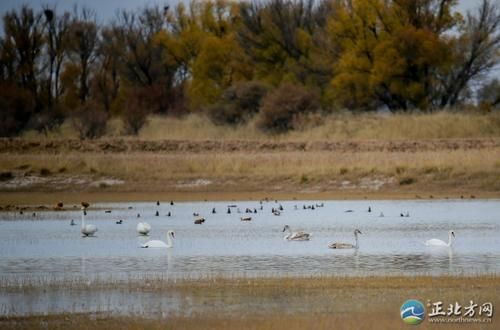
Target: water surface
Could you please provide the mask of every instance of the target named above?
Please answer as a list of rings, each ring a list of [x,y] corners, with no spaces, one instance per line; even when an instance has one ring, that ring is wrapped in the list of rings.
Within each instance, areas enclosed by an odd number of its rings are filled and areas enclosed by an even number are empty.
[[[52,280],[78,278],[107,280],[146,278],[191,278],[215,276],[294,276],[339,275],[343,276],[404,275],[428,274],[432,275],[497,274],[500,269],[500,200],[474,200],[418,201],[329,201],[241,202],[221,202],[167,203],[100,204],[89,210],[86,221],[99,227],[95,238],[82,238],[80,232],[81,211],[57,212],[38,212],[34,218],[30,211],[22,214],[11,212],[0,212],[0,279],[4,284],[24,280]],[[174,230],[176,237],[173,249],[141,249],[140,245],[150,239],[166,240],[166,230]],[[331,250],[326,247],[331,241],[354,242],[353,232],[356,227],[362,231],[359,250]],[[286,242],[282,230],[286,223],[294,230],[302,229],[313,234],[308,242]],[[424,241],[433,237],[448,241],[448,230],[455,230],[456,240],[453,248],[433,248],[425,246]],[[153,227],[149,237],[138,236],[135,230],[138,221],[147,221]],[[250,222],[239,221],[246,208],[257,209]],[[194,211],[207,219],[203,225],[193,224]],[[284,209],[279,216],[272,215],[271,210],[281,205]],[[303,205],[322,205],[313,209],[303,209]],[[226,210],[230,204],[237,204],[229,215]],[[71,218],[78,222],[76,226],[69,226]],[[119,219],[123,219],[123,225],[114,224]],[[409,217],[400,217],[401,213],[409,213]],[[161,216],[154,216],[157,210]]]

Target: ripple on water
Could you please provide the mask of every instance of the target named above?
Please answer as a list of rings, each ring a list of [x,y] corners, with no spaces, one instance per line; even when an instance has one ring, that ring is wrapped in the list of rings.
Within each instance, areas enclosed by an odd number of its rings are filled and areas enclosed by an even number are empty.
[[[35,220],[31,214],[22,215],[12,212],[0,212],[0,277],[4,282],[37,278],[100,278],[127,279],[133,277],[163,276],[170,278],[190,278],[213,276],[294,276],[337,275],[341,276],[442,274],[497,274],[500,269],[500,225],[495,217],[500,213],[500,200],[443,201],[319,201],[325,205],[313,211],[302,209],[311,201],[264,202],[262,211],[259,203],[254,201],[238,202],[231,215],[226,213],[228,202],[176,203],[173,207],[167,203],[103,204],[88,212],[87,221],[98,226],[97,238],[81,238],[78,226],[69,226],[70,219],[80,220],[80,211],[56,212],[38,212]],[[150,239],[164,239],[169,228],[177,232],[174,249],[162,250],[140,249],[140,244]],[[447,239],[447,232],[452,228],[458,236],[453,249],[428,248],[422,243],[429,238]],[[285,223],[295,230],[302,229],[312,233],[312,240],[307,242],[286,242],[282,230]],[[359,250],[336,251],[326,248],[333,241],[354,242],[354,228],[362,229]],[[138,237],[134,229],[139,220],[149,222],[153,228],[150,237]],[[240,222],[237,209],[258,209],[251,222]],[[194,211],[207,219],[204,225],[193,225]],[[280,204],[285,208],[279,217],[272,215],[271,208],[278,208]],[[124,219],[122,226],[115,224],[116,219]],[[411,217],[400,217],[401,213],[408,213]],[[111,209],[113,213],[104,213],[104,209]],[[366,212],[369,205],[373,212]],[[211,214],[215,206],[217,213]],[[161,216],[154,216],[157,210]]]

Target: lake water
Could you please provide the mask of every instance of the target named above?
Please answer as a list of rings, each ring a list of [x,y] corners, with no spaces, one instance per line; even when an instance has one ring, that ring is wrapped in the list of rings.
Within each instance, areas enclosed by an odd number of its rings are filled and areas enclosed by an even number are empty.
[[[3,281],[38,278],[53,279],[77,277],[107,279],[141,278],[146,276],[186,278],[214,276],[283,276],[348,275],[483,274],[497,274],[500,269],[500,200],[447,201],[377,201],[263,202],[261,211],[259,202],[213,202],[177,203],[172,206],[168,203],[101,204],[89,209],[86,221],[98,226],[96,237],[82,238],[80,232],[81,211],[67,212],[38,212],[35,218],[29,211],[22,214],[11,212],[0,212],[0,277]],[[175,230],[174,248],[170,249],[141,249],[140,245],[150,239],[166,240],[166,230]],[[354,242],[353,230],[357,228],[362,231],[359,250],[332,250],[327,247],[331,241]],[[282,230],[286,223],[294,230],[300,229],[312,233],[312,240],[303,242],[285,241]],[[457,236],[453,248],[426,247],[424,241],[433,237],[448,241],[448,230],[454,230]],[[153,227],[149,237],[138,236],[135,229],[138,221],[146,221]],[[239,221],[246,208],[257,209],[250,222]],[[207,219],[203,225],[194,225],[194,211]],[[281,203],[284,209],[279,217],[271,214],[271,208],[278,208]],[[302,205],[325,204],[313,210],[304,210]],[[226,213],[229,204],[237,204],[230,215]],[[77,222],[76,226],[69,226],[71,218]],[[114,224],[119,219],[123,219],[123,225]],[[410,217],[399,216],[408,212]],[[214,207],[218,213],[211,214]],[[158,209],[160,216],[154,216]],[[243,213],[237,214],[238,207]]]
[[[80,232],[81,211],[49,212],[26,213],[0,212],[0,283],[4,288],[15,287],[22,283],[41,284],[69,280],[127,281],[148,278],[174,279],[179,278],[203,278],[215,276],[239,277],[252,276],[319,276],[430,275],[467,275],[498,274],[500,270],[500,200],[364,201],[306,201],[262,202],[255,201],[237,202],[179,202],[172,206],[168,203],[126,203],[93,205],[88,211],[86,221],[98,226],[96,237],[82,238]],[[81,293],[60,292],[57,299],[45,296],[28,297],[20,293],[0,294],[0,303],[4,309],[16,312],[16,308],[26,312],[25,303],[36,304],[38,298],[41,302],[34,312],[43,312],[48,299],[66,308],[82,300]],[[170,249],[144,249],[139,246],[149,239],[166,240],[166,230],[175,230],[174,248]],[[331,241],[354,242],[353,230],[357,228],[362,231],[359,250],[332,250],[327,247]],[[311,241],[297,242],[284,240],[283,226],[287,224],[294,230],[303,230],[312,233]],[[454,230],[456,238],[453,248],[428,247],[423,243],[432,237],[448,241],[448,230]],[[85,297],[113,306],[122,299],[119,292],[105,294],[101,292]],[[138,236],[135,229],[138,221],[146,221],[153,227],[149,237]],[[240,222],[246,208],[257,209],[250,222]],[[141,305],[142,300],[162,304],[165,297],[158,297],[158,302],[142,295],[132,307]],[[207,219],[203,225],[194,225],[194,211]],[[271,208],[284,207],[280,216],[272,215]],[[303,209],[303,205],[321,204],[325,206],[313,209]],[[66,310],[58,305],[50,311]],[[230,204],[238,205],[231,208],[231,214],[226,214]],[[70,219],[76,220],[77,226],[70,226]],[[123,218],[123,224],[119,225],[114,222]],[[399,216],[408,212],[410,217]]]

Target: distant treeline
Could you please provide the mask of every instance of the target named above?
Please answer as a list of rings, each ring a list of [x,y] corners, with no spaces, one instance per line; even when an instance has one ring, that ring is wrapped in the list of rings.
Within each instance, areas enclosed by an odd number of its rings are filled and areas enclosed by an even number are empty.
[[[107,24],[98,24],[95,11],[88,8],[76,8],[71,12],[59,12],[55,7],[31,8],[27,6],[6,13],[3,17],[4,34],[0,38],[0,136],[13,136],[25,129],[49,131],[69,118],[82,137],[95,137],[102,134],[107,118],[121,116],[128,134],[137,134],[149,113],[180,115],[190,112],[204,112],[217,124],[239,124],[255,116],[261,129],[280,132],[299,127],[306,121],[318,120],[318,113],[345,109],[353,111],[371,111],[382,108],[394,111],[430,111],[446,108],[457,108],[476,99],[483,109],[492,109],[500,104],[500,82],[485,78],[500,60],[500,9],[496,0],[481,0],[474,11],[465,15],[458,13],[455,0],[269,0],[252,2],[216,1],[196,1],[171,7],[149,6],[137,11],[120,10]]]

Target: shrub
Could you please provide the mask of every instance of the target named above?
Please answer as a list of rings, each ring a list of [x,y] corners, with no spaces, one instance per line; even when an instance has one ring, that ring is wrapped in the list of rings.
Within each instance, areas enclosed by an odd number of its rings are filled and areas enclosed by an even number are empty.
[[[11,84],[0,84],[0,136],[4,137],[17,135],[26,126],[30,119],[35,107],[35,104],[31,93]]]
[[[400,185],[410,185],[416,182],[416,180],[414,178],[410,177],[403,177],[405,178],[401,178],[399,182]]]
[[[65,119],[64,114],[64,110],[62,106],[56,105],[49,109],[46,109],[42,112],[38,113],[31,118],[28,124],[28,127],[34,129],[39,132],[46,134],[50,131],[55,129],[62,125]]]
[[[407,171],[407,167],[405,166],[396,166],[395,170],[397,174],[402,174],[406,172]]]
[[[51,175],[51,171],[49,169],[45,168],[41,168],[40,171],[40,175],[43,176],[47,176]]]
[[[294,130],[299,130],[303,131],[319,126],[324,122],[324,118],[321,114],[316,112],[317,113],[300,113],[294,116],[293,116],[291,124]]]
[[[279,133],[298,128],[296,124],[305,125],[301,118],[306,118],[308,114],[318,111],[320,107],[318,98],[316,94],[306,89],[305,87],[288,83],[285,83],[269,94],[263,99],[262,106],[260,110],[259,119],[257,123],[260,128],[264,130],[277,132]]]
[[[213,123],[221,125],[224,124],[237,124],[243,121],[242,115],[234,104],[228,104],[223,102],[219,102],[215,104],[207,107],[205,110]]]
[[[14,174],[13,176],[12,172],[0,172],[0,181],[6,181],[10,180],[14,178]]]
[[[107,113],[102,106],[92,101],[88,101],[88,102],[78,107],[77,108],[72,116],[72,123],[74,127],[78,131],[80,139],[91,138],[89,139],[97,138],[101,136],[105,133],[108,117]]]
[[[224,91],[219,102],[206,108],[207,113],[214,123],[219,124],[239,124],[244,122],[256,114],[259,110],[263,97],[267,94],[268,88],[263,84],[256,81],[251,81],[247,82],[239,82],[228,88]]]
[[[127,99],[122,116],[124,124],[125,133],[128,134],[137,135],[142,127],[144,126],[147,121],[147,118],[150,112],[148,107],[147,102],[144,102],[144,96],[141,90],[138,92],[134,93],[129,97]]]

